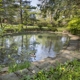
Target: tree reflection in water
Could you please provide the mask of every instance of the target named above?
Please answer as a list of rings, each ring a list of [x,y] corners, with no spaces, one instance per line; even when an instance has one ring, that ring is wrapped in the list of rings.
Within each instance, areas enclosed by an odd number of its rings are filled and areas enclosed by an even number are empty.
[[[65,44],[67,40],[67,36],[65,35],[62,36],[61,34],[26,34],[26,35],[10,36],[0,38],[0,64],[8,65],[12,63],[21,63],[28,60],[31,61],[37,61],[42,60],[48,57],[54,58],[59,52],[61,48],[62,50],[63,45]]]

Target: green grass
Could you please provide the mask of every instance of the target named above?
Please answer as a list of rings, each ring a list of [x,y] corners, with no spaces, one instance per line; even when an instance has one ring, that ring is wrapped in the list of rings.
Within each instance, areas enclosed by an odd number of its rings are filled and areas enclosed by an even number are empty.
[[[66,64],[60,64],[55,68],[49,68],[51,69],[47,71],[41,70],[43,71],[40,71],[32,77],[31,78],[28,74],[28,76],[26,75],[21,79],[24,80],[80,80],[80,60],[73,60],[75,61],[64,63]]]
[[[49,29],[48,27],[42,27],[41,29],[37,26],[28,26],[20,24],[16,25],[7,24],[3,23],[3,29],[1,30],[5,31],[2,33],[6,32],[5,33],[9,32],[13,33],[14,32],[15,33],[16,32],[29,31],[35,31],[33,30],[39,31],[43,30],[44,31],[48,31],[49,30],[50,31],[54,31],[53,28],[50,30]],[[64,28],[58,28],[58,31],[63,31]],[[22,31],[22,27],[23,25],[23,29]],[[1,27],[0,26],[0,28],[1,28]]]
[[[29,61],[25,61],[27,62],[16,64],[14,64],[9,66],[8,71],[9,73],[13,72],[24,69],[25,68],[29,68],[30,66],[30,62]]]
[[[62,32],[68,29],[65,27],[59,27],[57,28],[58,32]]]
[[[38,28],[38,26],[27,26],[27,28]],[[26,28],[26,26],[23,27]]]

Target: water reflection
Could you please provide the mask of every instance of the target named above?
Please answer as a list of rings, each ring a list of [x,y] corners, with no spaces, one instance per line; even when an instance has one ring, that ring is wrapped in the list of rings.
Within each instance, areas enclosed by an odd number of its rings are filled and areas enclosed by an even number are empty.
[[[37,34],[31,35],[33,34],[27,34],[27,35],[11,36],[4,37],[0,38],[0,64],[8,65],[12,63],[20,63],[28,60],[31,61],[37,61],[42,60],[48,57],[54,58],[56,55],[57,53],[58,55],[59,50],[63,48],[61,47],[67,42],[67,38],[69,38],[65,35],[61,36],[63,35],[59,34],[61,35],[57,34]]]
[[[49,47],[46,48],[46,47],[41,44],[39,46],[38,44],[36,48],[35,46],[36,52],[34,55],[36,56],[31,57],[31,61],[38,61],[48,57],[55,57],[56,54],[53,50],[53,45],[49,51]]]

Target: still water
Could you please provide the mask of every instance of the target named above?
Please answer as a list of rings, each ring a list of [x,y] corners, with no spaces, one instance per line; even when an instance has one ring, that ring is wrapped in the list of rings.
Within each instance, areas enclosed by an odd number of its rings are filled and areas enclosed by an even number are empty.
[[[67,35],[57,34],[42,34],[38,33],[40,34],[28,34],[13,36],[8,36],[0,38],[0,65],[7,65],[7,66],[12,63],[19,63],[27,61],[27,60],[32,61],[39,61],[49,57],[49,58],[53,58],[56,57],[60,50],[62,49],[63,45],[64,45],[66,44],[68,40],[68,36]]]

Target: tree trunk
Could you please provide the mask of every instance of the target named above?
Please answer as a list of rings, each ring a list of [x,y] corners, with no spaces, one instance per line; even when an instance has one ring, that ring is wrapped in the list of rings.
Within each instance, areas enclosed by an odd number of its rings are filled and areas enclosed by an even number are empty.
[[[1,22],[0,20],[1,24],[1,29],[3,27],[2,24],[2,18],[0,18]]]
[[[23,18],[22,13],[22,0],[20,0],[20,14],[21,22],[20,22],[22,25],[21,26],[23,30],[23,19],[22,16]]]

